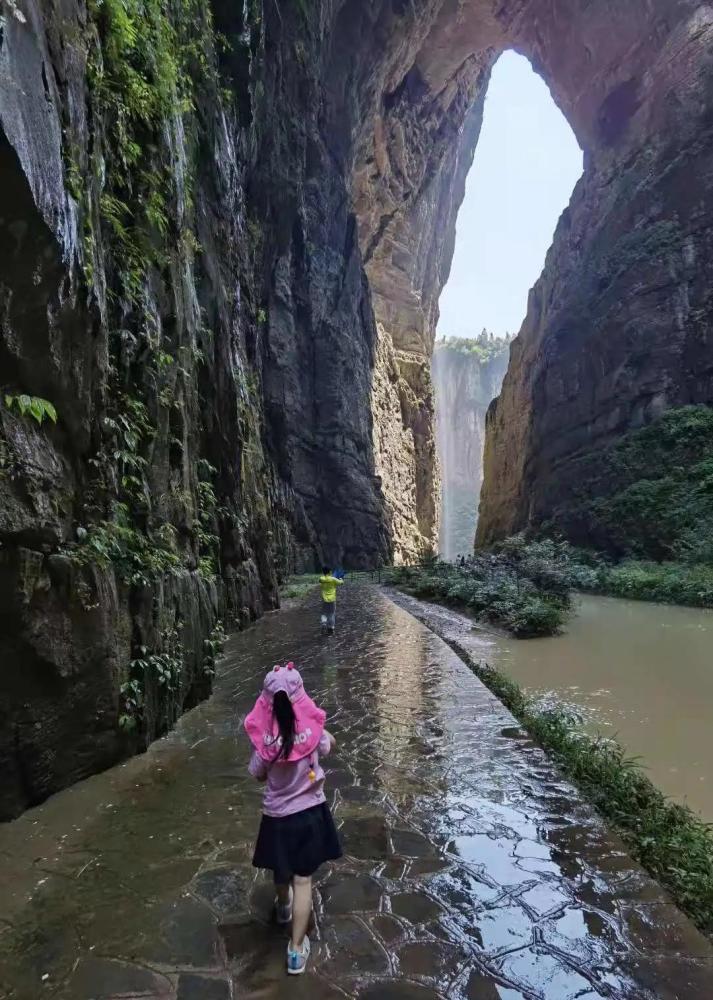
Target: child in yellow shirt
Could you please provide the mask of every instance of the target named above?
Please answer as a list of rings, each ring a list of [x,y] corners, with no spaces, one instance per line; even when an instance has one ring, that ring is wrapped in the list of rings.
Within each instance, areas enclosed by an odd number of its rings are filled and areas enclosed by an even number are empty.
[[[336,611],[337,587],[342,585],[343,580],[335,577],[327,567],[322,567],[322,575],[319,580],[322,599],[322,612],[321,616],[322,628],[334,635],[335,627]]]

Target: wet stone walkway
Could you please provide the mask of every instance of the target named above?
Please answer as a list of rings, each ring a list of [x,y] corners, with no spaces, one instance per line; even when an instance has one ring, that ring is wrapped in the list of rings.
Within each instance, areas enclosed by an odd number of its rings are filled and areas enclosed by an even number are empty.
[[[317,601],[272,615],[232,640],[212,699],[184,718],[175,732],[142,756],[66,791],[0,830],[0,996],[20,1000],[48,997],[76,1000],[227,1000],[231,998],[339,998],[485,1000],[617,998],[704,1000],[713,996],[713,949],[635,865],[509,715],[440,639],[375,588],[344,586],[336,637],[323,639],[317,634]],[[288,979],[284,972],[285,934],[271,923],[272,886],[249,865],[260,805],[260,789],[245,774],[248,751],[239,722],[255,697],[265,668],[291,657],[298,661],[310,689],[326,708],[340,748],[328,761],[328,784],[348,856],[322,872],[317,885],[313,961],[302,979]]]

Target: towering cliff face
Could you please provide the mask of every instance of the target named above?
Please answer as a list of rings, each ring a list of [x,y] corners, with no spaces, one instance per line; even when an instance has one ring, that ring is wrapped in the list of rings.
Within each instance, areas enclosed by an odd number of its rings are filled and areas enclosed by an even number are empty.
[[[696,0],[631,0],[627,5],[564,0],[313,0],[182,0],[0,0],[0,305],[0,661],[0,814],[7,816],[150,739],[211,687],[205,641],[219,617],[244,620],[275,603],[278,574],[320,558],[359,565],[412,557],[435,543],[438,525],[430,358],[439,295],[451,261],[456,213],[477,138],[490,69],[500,50],[513,45],[541,69],[587,153],[587,172],[563,221],[518,343],[492,427],[481,527],[485,538],[545,515],[571,487],[572,458],[678,401],[711,399],[710,171],[713,92],[710,5]]]
[[[479,500],[483,479],[486,415],[490,404],[500,391],[508,364],[509,340],[491,340],[486,337],[479,340],[455,340],[438,342],[433,355],[432,372],[436,401],[436,433],[442,480],[441,520],[439,550],[440,556],[449,560],[471,552],[474,544]]]
[[[0,32],[0,303],[0,616],[0,819],[152,740],[210,689],[218,620],[240,624],[277,603],[278,575],[323,558],[359,566],[390,560],[391,540],[373,457],[370,401],[377,336],[343,165],[336,163],[318,122],[332,54],[317,26],[291,9],[194,0],[181,4],[19,0],[2,4]],[[227,41],[219,61],[215,27]]]
[[[257,354],[251,332],[255,304],[244,300],[241,285],[255,286],[246,238],[245,161],[233,106],[220,100],[209,11],[196,2],[170,21],[156,5],[134,6],[124,21],[116,4],[20,1],[3,5],[0,32],[0,302],[0,367],[4,406],[0,407],[0,662],[0,819],[12,815],[55,790],[145,744],[172,724],[177,715],[209,691],[218,620],[243,621],[276,603],[277,573],[309,531],[296,529],[301,508],[289,484],[279,479],[264,452]]]
[[[560,0],[443,0],[413,8],[404,6],[397,26],[377,3],[349,22],[357,36],[393,40],[392,29],[398,32],[387,77],[357,132],[354,203],[376,311],[388,335],[414,351],[421,330],[432,331],[438,293],[450,258],[451,214],[433,217],[434,183],[439,183],[449,206],[458,202],[458,183],[440,173],[442,136],[459,146],[459,163],[468,163],[476,130],[461,94],[479,105],[492,61],[508,46],[528,56],[547,82],[585,152],[585,174],[559,227],[543,278],[531,297],[528,317],[512,353],[511,370],[491,421],[478,537],[484,542],[550,516],[575,501],[578,459],[680,402],[711,401],[710,282],[704,278],[711,266],[709,191],[705,181],[712,153],[711,8],[698,0],[636,0],[628,5],[571,3]],[[423,269],[423,247],[441,248],[437,268]]]
[[[354,177],[353,197],[379,334],[379,347],[373,381],[374,455],[383,490],[395,562],[413,561],[438,549],[440,485],[436,450],[434,404],[430,372],[437,317],[437,301],[448,275],[454,247],[455,223],[482,123],[483,103],[492,61],[489,52],[465,61],[443,90],[432,90],[418,69],[420,34],[415,32],[405,64],[401,52],[398,69],[392,69],[374,119],[368,122],[375,132],[364,140]],[[401,74],[411,58],[414,62],[394,90],[395,73]]]

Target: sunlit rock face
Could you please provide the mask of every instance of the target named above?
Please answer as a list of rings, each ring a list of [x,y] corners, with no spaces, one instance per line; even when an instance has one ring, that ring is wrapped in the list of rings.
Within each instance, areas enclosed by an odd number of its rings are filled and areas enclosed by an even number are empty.
[[[354,195],[362,249],[381,340],[374,377],[375,462],[382,475],[382,486],[396,561],[410,561],[436,550],[439,537],[439,489],[430,365],[437,318],[437,299],[447,278],[454,247],[455,223],[482,122],[483,101],[492,59],[486,54],[460,70],[440,95],[433,94],[414,66],[394,92],[384,96],[382,109],[376,119],[373,151],[366,151],[366,165],[357,169],[354,178]],[[389,358],[388,381],[400,402],[396,409],[385,406],[378,387],[385,381],[380,360]],[[387,443],[403,439],[407,447],[396,453]],[[405,502],[411,512],[404,518]]]
[[[437,343],[432,362],[432,374],[436,400],[436,434],[442,481],[439,553],[444,559],[451,560],[471,552],[474,545],[479,500],[483,479],[483,461],[487,409],[500,391],[508,362],[508,346],[504,341],[495,342],[489,353],[487,341],[484,348],[472,340]]]

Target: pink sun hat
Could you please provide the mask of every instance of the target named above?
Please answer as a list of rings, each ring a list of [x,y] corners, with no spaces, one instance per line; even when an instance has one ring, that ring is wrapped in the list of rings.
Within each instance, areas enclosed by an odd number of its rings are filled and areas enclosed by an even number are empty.
[[[317,748],[324,730],[326,714],[306,693],[301,676],[291,661],[283,667],[276,665],[265,677],[263,689],[252,710],[245,719],[244,726],[254,748],[263,760],[270,762],[275,761],[279,750],[279,728],[273,713],[273,697],[282,690],[288,694],[295,713],[295,739],[293,748],[288,758],[280,758],[278,763],[297,761],[312,754]]]

